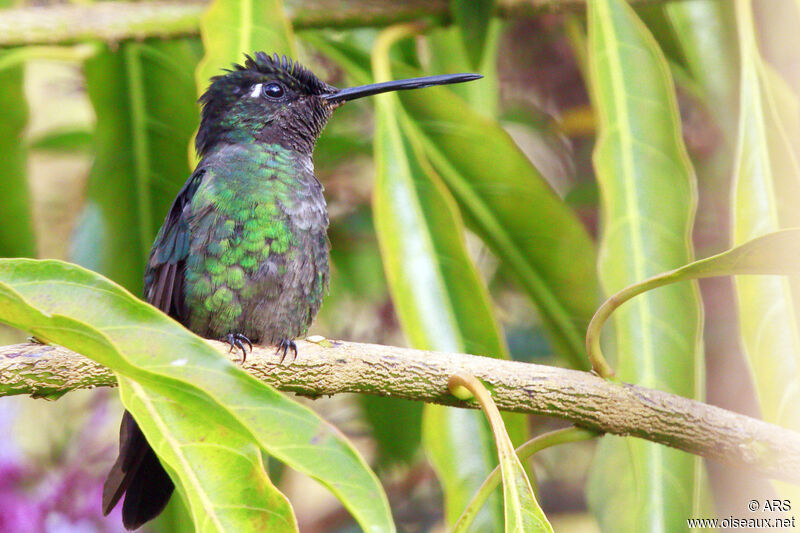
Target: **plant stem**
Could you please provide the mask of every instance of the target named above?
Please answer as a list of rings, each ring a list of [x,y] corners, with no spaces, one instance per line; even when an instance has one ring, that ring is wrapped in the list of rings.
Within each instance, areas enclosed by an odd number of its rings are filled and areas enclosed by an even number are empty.
[[[350,392],[387,396],[476,409],[476,402],[459,400],[448,390],[448,378],[459,372],[469,373],[491,386],[498,409],[557,417],[594,431],[638,437],[737,466],[753,468],[768,476],[791,481],[800,481],[800,433],[713,406],[657,390],[605,380],[588,372],[461,354],[450,354],[387,346],[335,341],[322,343],[298,341],[299,357],[290,365],[278,365],[274,347],[255,347],[243,368],[257,378],[281,390],[314,397]],[[0,348],[0,395],[29,394],[40,397],[57,397],[73,389],[116,385],[116,380],[110,370],[62,347],[37,344],[19,344]],[[235,359],[224,343],[209,341],[222,354]]]
[[[200,18],[207,4],[199,2],[156,1],[143,3],[131,2],[118,2],[62,4],[0,10],[0,47],[42,44],[61,44],[92,40],[115,42],[128,39],[163,38],[198,34]],[[311,0],[287,0],[284,5],[295,29],[336,28],[382,26],[423,19],[449,20],[450,4],[445,0],[406,0],[402,2],[387,0]],[[584,9],[585,0],[498,0],[496,10],[497,14],[503,16],[532,15],[536,13]],[[669,0],[638,0],[638,3],[659,3]]]

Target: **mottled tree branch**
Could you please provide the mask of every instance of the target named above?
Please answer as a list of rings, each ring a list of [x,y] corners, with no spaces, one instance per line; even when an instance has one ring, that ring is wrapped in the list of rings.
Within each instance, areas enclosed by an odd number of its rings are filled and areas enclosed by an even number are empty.
[[[472,408],[474,404],[457,400],[448,391],[448,378],[456,372],[472,374],[488,384],[499,409],[557,417],[586,428],[621,435],[635,436],[734,465],[753,468],[771,477],[800,482],[800,434],[762,421],[699,402],[656,390],[604,380],[590,373],[463,354],[451,354],[377,345],[325,340],[319,343],[298,341],[298,358],[290,365],[279,365],[273,348],[256,346],[242,367],[257,378],[279,389],[313,397],[348,392],[363,393]],[[110,370],[80,355],[60,347],[35,344],[20,344],[0,348],[0,395],[21,394],[54,397],[74,389],[116,385],[116,380]],[[239,357],[229,353],[226,344],[208,341],[221,352],[234,359]]]
[[[204,2],[157,1],[153,2],[114,2],[66,4],[26,7],[0,10],[0,47],[5,46],[48,44],[66,44],[89,40],[101,40],[110,42],[151,37],[172,37],[197,34],[200,18],[206,6]],[[406,0],[399,2],[388,0],[284,0],[285,8],[295,28],[299,29],[380,26],[426,18],[448,20],[450,7],[448,0]],[[586,0],[499,0],[496,7],[500,15],[513,16],[570,9],[583,9]],[[637,0],[640,3],[666,0]]]

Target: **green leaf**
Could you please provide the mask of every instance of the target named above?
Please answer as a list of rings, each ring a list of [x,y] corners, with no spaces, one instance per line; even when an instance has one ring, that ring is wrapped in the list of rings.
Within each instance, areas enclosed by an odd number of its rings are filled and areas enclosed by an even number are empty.
[[[487,20],[485,43],[478,63],[472,64],[462,39],[462,34],[458,26],[438,27],[424,37],[430,53],[428,70],[433,73],[453,73],[475,71],[484,76],[479,83],[468,83],[451,85],[447,88],[468,102],[474,111],[494,119],[498,116],[499,99],[497,63],[498,51],[504,24],[499,18]],[[403,61],[407,65],[412,65],[407,61]]]
[[[109,289],[117,289],[119,294],[91,294],[105,289],[91,284],[103,278],[59,262],[4,260],[0,263],[0,297],[3,309],[0,319],[19,328],[28,330],[41,339],[57,343],[93,357],[99,362],[117,369],[123,400],[139,422],[148,439],[167,462],[167,467],[188,502],[198,531],[214,531],[241,530],[252,523],[268,523],[273,526],[283,523],[294,526],[294,519],[286,501],[271,485],[260,465],[260,451],[246,429],[193,386],[181,381],[156,378],[132,364],[126,355],[137,348],[146,353],[147,348],[131,346],[131,341],[142,334],[135,323],[122,324],[114,321],[116,311],[122,308],[135,316],[135,309],[124,309],[127,302],[113,301],[123,296],[136,306],[145,306],[109,283]],[[109,307],[96,306],[91,309],[80,309],[80,305],[92,300],[96,304],[104,299]],[[129,380],[131,375],[150,382],[152,389]],[[83,322],[88,317],[101,327],[93,327]],[[296,527],[279,527],[278,531],[296,531]],[[171,353],[169,347],[162,346],[164,355]],[[226,479],[236,479],[235,483],[220,483]],[[192,412],[204,414],[200,417],[187,415]],[[169,395],[165,397],[152,391],[161,391]],[[114,337],[121,329],[122,339]],[[241,483],[242,479],[250,480],[251,484]],[[237,477],[226,477],[229,472]]]
[[[425,405],[422,429],[424,448],[435,470],[443,490],[445,502],[445,520],[448,525],[454,525],[496,462],[492,434],[485,421],[478,413],[462,409],[447,410],[439,406]],[[503,509],[499,496],[496,492],[489,496],[487,505],[482,508],[475,519],[470,531],[477,533],[485,531],[500,531],[503,526]]]
[[[455,20],[459,27],[463,46],[466,51],[473,68],[478,69],[484,56],[484,48],[486,44],[489,25],[494,7],[494,0],[451,0],[451,11]]]
[[[743,1],[735,3],[740,38],[741,70],[739,135],[734,177],[733,243],[738,244],[789,225],[798,227],[797,202],[800,197],[797,178],[800,173],[796,149],[800,135],[797,119],[798,107],[793,95],[762,60],[758,51],[750,2]],[[743,349],[749,361],[763,419],[795,430],[800,429],[800,415],[796,407],[800,401],[800,343],[798,336],[796,299],[792,297],[792,284],[797,278],[736,278],[736,286]]]
[[[112,278],[133,292],[141,291],[143,270],[155,234],[179,189],[190,174],[185,148],[198,123],[198,113],[192,72],[199,59],[199,42],[190,38],[169,41],[127,42],[114,51],[104,49],[87,61],[85,67],[88,94],[97,116],[94,137],[94,163],[89,176],[86,204],[77,226],[73,244],[72,260]]]
[[[369,204],[363,205],[358,198],[357,210],[345,217],[332,217],[328,234],[331,244],[331,265],[336,274],[328,295],[315,323],[324,331],[329,324],[341,324],[341,305],[352,306],[354,301],[377,310],[384,305],[388,297],[384,271],[377,243]],[[374,467],[379,471],[387,471],[395,465],[404,465],[419,458],[423,403],[368,395],[359,395],[358,402],[375,444]],[[338,176],[334,178],[347,188],[354,187],[350,197],[363,188],[365,193],[370,192],[366,185],[353,183],[350,167],[359,156],[371,157],[373,145],[371,131],[365,131],[366,101],[359,105],[347,105],[337,109],[334,118],[328,123],[315,147],[313,156],[317,177],[330,189],[338,185],[325,182],[329,175]],[[339,165],[345,165],[337,171]]]
[[[213,423],[208,431],[240,431],[266,451],[291,467],[316,479],[330,489],[352,513],[363,529],[369,532],[395,531],[387,501],[376,478],[355,450],[341,434],[312,411],[268,387],[222,357],[202,339],[108,280],[77,266],[56,261],[0,260],[0,320],[29,331],[41,339],[59,344],[84,354],[140,384],[145,392],[134,390],[135,395],[124,397],[135,418],[155,436],[154,427],[161,433],[165,431],[153,417],[155,408],[162,417],[187,417],[185,425]],[[180,476],[186,502],[193,498],[194,485],[186,486]],[[175,430],[187,431],[190,438],[196,433],[179,423]],[[231,492],[231,487],[221,484],[218,490]],[[192,461],[192,472],[201,467]],[[163,444],[156,439],[157,451]],[[141,402],[155,404],[152,409]],[[177,433],[164,436],[178,438]]]
[[[410,402],[405,400],[368,395],[364,395],[359,398],[365,420],[369,425],[378,450],[376,461],[377,467],[390,467],[397,463],[410,463],[415,457],[420,447],[423,409],[423,404],[419,402]]]
[[[138,166],[148,170],[147,179],[151,201],[152,231],[156,232],[161,225],[177,193],[188,178],[191,172],[187,159],[187,145],[199,123],[199,109],[197,105],[192,74],[202,54],[199,38],[147,43],[138,50],[144,91],[141,97],[144,104],[144,112],[134,115],[136,121],[144,126],[146,134],[140,142],[147,151],[136,158],[147,161]],[[153,240],[147,244],[148,251]]]
[[[3,118],[0,122],[0,159],[4,168],[0,179],[0,187],[3,192],[3,200],[0,204],[0,257],[36,256],[36,244],[32,219],[30,194],[27,181],[27,152],[23,136],[27,122],[28,110],[23,88],[23,66],[16,66],[0,72],[0,109],[3,109]]]
[[[297,525],[289,502],[271,483],[262,464],[261,451],[245,427],[208,398],[198,396],[191,388],[179,385],[168,392],[169,396],[158,394],[159,386],[149,387],[121,375],[119,379],[120,393],[126,407],[131,413],[138,414],[137,422],[153,448],[166,465],[171,477],[179,480],[178,489],[187,502],[197,531],[260,531],[297,532]],[[197,412],[203,413],[202,417],[195,416]]]
[[[665,59],[656,42],[630,7],[623,0],[591,0],[588,5],[590,87],[599,121],[599,135],[594,154],[594,164],[600,188],[604,223],[600,252],[599,268],[601,284],[607,294],[655,274],[691,262],[690,235],[696,201],[694,174],[681,138],[681,126],[671,77]],[[604,531],[683,530],[687,516],[692,516],[698,499],[695,480],[701,478],[702,464],[689,454],[637,439],[602,438],[589,483],[589,501]],[[692,398],[702,398],[702,357],[699,347],[702,320],[696,284],[678,284],[642,295],[616,313],[614,343],[620,379]]]
[[[141,290],[143,269],[151,235],[141,236],[140,218],[145,215],[138,210],[138,194],[131,147],[133,132],[129,109],[130,99],[125,70],[126,59],[121,50],[113,52],[106,49],[85,63],[85,76],[88,95],[97,117],[94,135],[94,161],[89,175],[86,202],[76,227],[71,258],[78,263],[106,275],[135,293]],[[149,227],[150,220],[143,224]]]
[[[422,156],[416,139],[404,134],[399,121],[408,119],[402,113],[396,94],[386,94],[376,97],[375,159],[377,176],[374,188],[373,210],[376,230],[392,298],[404,331],[412,345],[418,348],[465,352],[507,358],[507,352],[489,302],[488,292],[466,251],[462,223],[452,197]],[[491,469],[493,452],[488,444],[488,429],[479,414],[430,405],[425,407],[423,439],[445,489],[446,518],[449,524],[454,522],[472,494]],[[496,506],[480,516],[480,527],[486,531],[500,529],[502,516]],[[388,49],[376,45],[375,62],[382,61],[388,71]],[[518,418],[513,424],[518,430],[524,428]]]
[[[684,63],[684,57],[676,35],[666,13],[665,6],[661,2],[657,3],[644,4],[636,7],[636,13],[638,17],[645,25],[650,34],[654,37],[657,46],[664,55],[668,63],[674,64],[683,69]]]
[[[36,150],[55,152],[87,152],[91,148],[93,139],[91,130],[82,129],[70,129],[51,132],[34,139],[29,142],[29,149]]]
[[[426,155],[444,180],[468,218],[471,227],[515,274],[540,311],[543,322],[556,349],[568,357],[573,366],[584,367],[583,349],[576,343],[594,308],[597,286],[594,264],[594,246],[584,227],[567,205],[554,192],[496,121],[484,118],[472,111],[462,101],[434,89],[425,94],[400,96],[413,121],[407,123],[408,130],[419,134]]]
[[[291,26],[287,17],[281,0],[214,0],[207,8],[201,19],[200,30],[206,54],[196,70],[196,81],[198,94],[202,94],[208,86],[210,78],[220,74],[223,69],[230,68],[232,63],[242,63],[245,54],[251,55],[257,51],[284,54],[296,59],[297,51]]]
[[[504,508],[504,523],[506,532],[553,532],[552,528],[537,502],[527,475],[507,433],[501,416],[489,393],[480,381],[473,376],[455,374],[449,379],[449,386],[452,393],[456,394],[455,388],[464,387],[472,393],[480,405],[489,422],[497,449],[503,486]]]
[[[697,1],[689,2],[666,3],[664,8],[673,28],[689,71],[705,93],[705,101],[712,111],[724,134],[732,139],[736,128],[736,110],[738,106],[737,82],[738,78],[738,59],[733,52],[736,48],[736,29],[732,2]],[[720,55],[719,50],[725,50],[730,52]]]
[[[591,430],[574,427],[569,427],[540,435],[528,441],[516,450],[517,457],[523,462],[539,451],[556,445],[592,439],[601,435]],[[476,514],[486,501],[488,497],[501,481],[501,471],[498,465],[486,479],[465,510],[454,527],[451,533],[463,533],[469,529]]]
[[[176,491],[174,495],[170,500],[167,506],[161,514],[150,523],[150,528],[153,532],[186,533],[194,533],[194,525],[187,506],[180,491]]]
[[[402,122],[406,134],[415,138],[458,203],[471,227],[512,270],[538,307],[552,342],[559,351],[567,355],[572,365],[579,368],[588,368],[582,341],[583,333],[594,311],[598,292],[594,246],[587,232],[573,212],[555,193],[498,123],[476,112],[446,88],[434,87],[419,91],[405,91],[398,94],[410,119]],[[366,55],[356,47],[307,34],[312,44],[345,68],[357,83],[369,83],[371,78]],[[393,72],[399,77],[420,76],[420,72],[393,63]]]
[[[463,234],[463,226],[452,198],[439,179],[414,150],[411,138],[402,134],[398,120],[400,112],[399,106],[386,100],[397,95],[380,98],[376,113],[375,156],[377,174],[374,192],[375,225],[393,298],[404,330],[415,347],[430,346],[433,338],[439,349],[503,357],[507,351],[503,342],[489,302],[488,291],[467,254]]]

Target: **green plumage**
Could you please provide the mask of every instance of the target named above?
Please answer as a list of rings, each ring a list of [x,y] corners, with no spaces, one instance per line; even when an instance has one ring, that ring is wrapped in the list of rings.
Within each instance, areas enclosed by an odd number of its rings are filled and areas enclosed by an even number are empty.
[[[326,84],[294,61],[260,53],[215,79],[200,100],[203,105],[202,120],[195,142],[202,161],[178,194],[153,244],[145,275],[145,298],[204,338],[224,339],[246,355],[244,342],[276,344],[285,353],[294,346],[293,339],[304,334],[320,307],[329,277],[328,218],[321,186],[314,176],[311,156],[316,140],[336,107],[349,100],[391,90],[419,88],[438,84],[464,82],[481,76],[471,75],[439,76],[340,90]],[[119,456],[106,481],[102,500],[107,515],[125,493],[122,524],[132,530],[161,513],[175,487],[133,418],[127,411],[122,421]]]
[[[199,169],[204,173],[189,203],[186,216],[190,237],[185,269],[184,291],[190,329],[207,336],[221,338],[231,333],[244,335],[255,342],[277,343],[304,334],[322,300],[328,275],[326,234],[327,220],[321,187],[309,169],[310,162],[278,144],[263,145],[251,144],[224,147],[209,154]]]

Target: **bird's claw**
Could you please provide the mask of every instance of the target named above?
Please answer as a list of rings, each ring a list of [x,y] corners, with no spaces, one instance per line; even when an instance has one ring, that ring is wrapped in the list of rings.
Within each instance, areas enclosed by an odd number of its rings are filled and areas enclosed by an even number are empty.
[[[293,353],[292,362],[297,356],[297,347],[294,341],[288,339],[284,339],[278,343],[277,347],[276,354],[282,353],[281,358],[279,364],[283,364],[283,363],[290,349]]]
[[[250,340],[244,335],[240,333],[229,333],[226,337],[226,342],[230,345],[229,354],[235,348],[241,350],[243,358],[242,361],[242,365],[246,361],[247,351],[244,345],[245,342],[249,346],[249,350],[252,352],[253,346]]]

